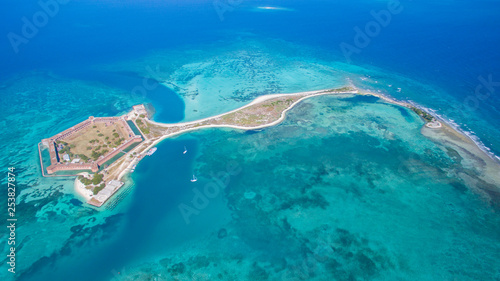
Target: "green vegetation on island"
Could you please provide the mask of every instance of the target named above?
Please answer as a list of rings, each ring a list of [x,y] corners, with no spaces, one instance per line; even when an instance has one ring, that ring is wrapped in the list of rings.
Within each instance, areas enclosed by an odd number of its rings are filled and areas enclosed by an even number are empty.
[[[99,157],[104,155],[108,153],[110,151],[107,149],[105,149],[101,151],[94,150],[91,155],[91,157],[95,162],[98,158],[99,160]]]
[[[352,87],[346,86],[344,87],[335,89],[331,89],[324,92],[348,92],[355,91],[356,89]]]
[[[105,155],[111,151],[111,149],[118,147],[126,141],[126,133],[120,123],[114,123],[110,124],[102,123],[98,123],[93,126],[87,128],[79,134],[77,134],[67,139],[67,142],[61,141],[57,142],[58,147],[57,152],[61,157],[67,153],[70,158],[78,157],[81,161],[86,162],[92,159],[94,161],[98,160],[100,157]]]
[[[93,190],[93,194],[95,195],[99,193],[99,190],[100,192],[103,188],[104,190],[105,184],[103,183],[98,186],[95,186]]]
[[[288,98],[290,99],[283,100],[279,100],[272,102],[268,104],[264,104],[261,106],[266,107],[272,107],[274,108],[278,106],[283,106],[283,105],[287,106],[293,103],[294,101],[294,99]]]
[[[90,158],[83,154],[78,154],[79,157],[82,161],[87,162],[89,159]]]
[[[73,156],[73,154],[70,150],[70,147],[68,146],[64,146],[63,148],[58,150],[58,152],[61,156],[62,155],[66,153],[71,157]]]
[[[412,106],[410,108],[418,115],[422,118],[428,123],[434,121],[434,117],[428,113],[416,107]]]
[[[82,175],[78,176],[78,179],[81,183],[85,185],[87,189],[91,189],[92,190],[94,195],[95,195],[105,187],[105,183],[103,181],[104,175],[99,173],[97,173],[93,175],[92,179],[87,178],[83,176]]]
[[[104,175],[103,174],[95,173],[92,179],[89,179],[83,176],[78,176],[78,180],[84,184],[87,185],[96,185],[100,184],[103,180]]]
[[[136,122],[137,126],[138,126],[142,133],[146,135],[150,133],[150,129],[148,125],[144,123],[141,119],[137,119]]]

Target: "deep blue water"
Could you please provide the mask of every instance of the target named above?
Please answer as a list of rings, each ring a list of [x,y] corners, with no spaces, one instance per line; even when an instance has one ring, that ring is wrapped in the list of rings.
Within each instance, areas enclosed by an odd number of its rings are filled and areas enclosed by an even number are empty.
[[[343,42],[353,44],[356,26],[364,28],[373,18],[370,12],[387,9],[387,1],[352,0],[348,1],[243,1],[225,12],[221,21],[212,0],[164,1],[72,1],[59,7],[59,11],[25,44],[20,44],[16,54],[8,39],[9,31],[21,35],[24,16],[31,20],[42,9],[36,1],[21,0],[2,3],[0,33],[4,35],[0,47],[0,76],[5,79],[39,72],[55,74],[61,79],[84,81],[116,91],[121,98],[80,92],[78,87],[70,88],[58,98],[48,94],[50,86],[37,87],[39,81],[27,82],[35,91],[28,91],[21,96],[4,92],[2,87],[11,85],[11,80],[0,80],[1,124],[7,126],[8,115],[26,111],[27,121],[14,123],[18,129],[23,123],[32,126],[28,129],[9,130],[0,139],[4,141],[23,137],[31,144],[58,131],[58,127],[68,127],[96,112],[105,115],[115,115],[126,110],[126,106],[110,107],[118,101],[132,100],[152,103],[157,110],[154,120],[162,122],[178,122],[184,119],[184,102],[175,92],[161,85],[154,86],[144,98],[133,93],[134,87],[143,84],[145,77],[133,72],[102,70],[95,66],[136,59],[159,50],[177,50],[239,38],[278,39],[309,47],[307,55],[328,61],[347,61],[339,46]],[[417,1],[401,0],[402,12],[392,16],[391,22],[358,53],[351,56],[352,64],[382,69],[388,73],[398,74],[432,86],[443,99],[436,110],[454,120],[465,129],[474,132],[496,155],[500,155],[500,21],[500,0],[479,1]],[[34,280],[58,280],[71,274],[73,280],[109,280],[113,273],[143,257],[156,256],[182,243],[218,229],[222,223],[217,214],[227,212],[222,198],[218,198],[207,211],[198,216],[187,226],[177,211],[178,202],[190,202],[193,196],[192,185],[188,180],[194,171],[196,151],[202,140],[209,144],[206,149],[228,156],[219,150],[220,143],[210,143],[210,133],[203,139],[184,138],[165,141],[151,158],[139,164],[133,177],[136,184],[130,204],[125,213],[109,218],[106,224],[82,230],[73,229],[75,244],[54,244],[53,249],[44,253],[48,257],[32,266],[22,266],[31,270],[25,276]],[[5,148],[5,159],[20,166],[21,175],[28,180],[27,187],[38,185],[36,165],[35,146]],[[436,98],[423,88],[404,90],[397,98],[408,98],[432,108]],[[478,101],[470,115],[447,107],[446,98],[453,104]],[[477,99],[476,88],[482,84],[480,77],[496,82],[483,99]],[[286,10],[256,10],[255,6],[283,6]],[[373,104],[376,100],[357,96],[350,101]],[[406,110],[397,108],[407,121],[414,122]],[[254,162],[261,167],[272,167],[272,161]],[[51,116],[43,109],[59,111],[60,116]],[[253,159],[257,153],[253,151],[240,159]],[[36,120],[52,120],[37,128]],[[261,132],[246,132],[247,137],[260,136]],[[345,139],[337,139],[330,142],[338,147]],[[190,147],[187,155],[181,155],[184,145]],[[476,220],[474,211],[465,219]],[[74,201],[69,201],[74,207],[85,209]],[[306,150],[298,145],[297,154]],[[201,176],[198,184],[202,185],[206,179]],[[229,135],[235,145],[237,137]],[[50,262],[55,262],[55,270],[50,267]],[[92,96],[90,106],[87,94]],[[258,186],[250,177],[249,182]],[[365,173],[361,166],[359,174]]]
[[[221,21],[212,1],[199,0],[185,1],[149,1],[145,3],[129,0],[121,2],[90,3],[86,1],[71,1],[67,4],[59,5],[59,11],[25,44],[21,44],[16,55],[6,35],[2,41],[0,54],[2,63],[0,73],[7,76],[19,71],[42,70],[50,69],[56,72],[67,67],[80,68],[96,63],[115,62],[127,58],[135,58],[154,50],[200,44],[235,37],[240,32],[250,32],[265,38],[278,38],[319,48],[318,56],[346,61],[339,45],[343,42],[353,44],[355,34],[354,27],[364,28],[374,18],[369,12],[387,9],[387,1],[272,1],[243,1],[224,13]],[[494,82],[500,80],[500,56],[498,51],[500,23],[500,1],[401,1],[402,12],[394,15],[388,25],[381,30],[360,53],[351,55],[352,63],[375,66],[439,87],[462,104],[470,96],[474,97],[476,87],[481,84],[477,77],[491,75]],[[10,1],[5,5],[0,33],[7,35],[10,31],[20,35],[23,25],[22,16],[32,20],[34,14],[42,8],[34,1]],[[500,100],[496,84],[486,100],[479,100],[476,114],[491,127],[498,127],[500,118],[498,107]],[[485,128],[470,127],[485,143],[499,154],[500,146],[497,133],[493,136]],[[255,11],[254,7],[267,5],[287,7],[289,11]],[[467,119],[460,113],[455,113],[442,109],[454,119]],[[420,103],[425,103],[425,93],[408,93],[408,97],[420,96]],[[115,78],[109,77],[110,83]]]

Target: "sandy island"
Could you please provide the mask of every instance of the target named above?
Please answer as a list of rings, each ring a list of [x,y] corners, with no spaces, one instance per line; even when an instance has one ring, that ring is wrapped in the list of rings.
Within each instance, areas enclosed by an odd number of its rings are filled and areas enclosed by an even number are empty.
[[[332,89],[286,94],[275,94],[258,97],[250,103],[237,109],[218,115],[190,122],[170,124],[160,123],[150,120],[143,105],[137,106],[125,116],[128,120],[132,120],[141,132],[145,140],[136,147],[105,169],[104,174],[105,182],[122,179],[146,154],[152,148],[164,139],[199,129],[220,127],[244,130],[254,130],[276,125],[284,120],[287,112],[304,99],[324,95],[366,95],[375,96],[387,102],[411,109],[423,118],[426,124],[422,129],[422,134],[441,145],[450,146],[458,152],[462,158],[467,159],[466,165],[473,167],[478,171],[482,188],[479,192],[487,193],[490,197],[500,198],[500,194],[496,185],[500,182],[500,165],[478,146],[473,140],[444,121],[436,118],[415,105],[393,99],[384,95],[368,92],[361,93],[353,87],[345,87],[338,89]],[[91,200],[92,196],[79,180],[75,180],[75,190],[85,198]],[[465,174],[460,176],[467,182],[473,181],[472,177]]]

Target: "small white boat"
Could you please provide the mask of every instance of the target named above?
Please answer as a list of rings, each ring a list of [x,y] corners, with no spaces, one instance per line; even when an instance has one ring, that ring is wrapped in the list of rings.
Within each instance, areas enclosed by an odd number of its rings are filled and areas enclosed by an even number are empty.
[[[184,148],[183,154],[186,154],[187,153],[187,149],[185,145]]]
[[[194,175],[193,173],[193,179],[192,177],[191,182],[196,182],[197,180],[197,179]]]

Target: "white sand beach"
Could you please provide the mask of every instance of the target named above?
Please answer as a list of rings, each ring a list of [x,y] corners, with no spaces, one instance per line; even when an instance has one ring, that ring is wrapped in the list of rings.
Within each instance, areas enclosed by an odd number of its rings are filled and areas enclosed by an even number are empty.
[[[74,183],[75,191],[87,201],[91,199],[93,195],[93,192],[85,187],[85,185],[78,180],[78,177],[76,177]],[[88,175],[88,173],[84,173],[79,173],[79,175]]]

